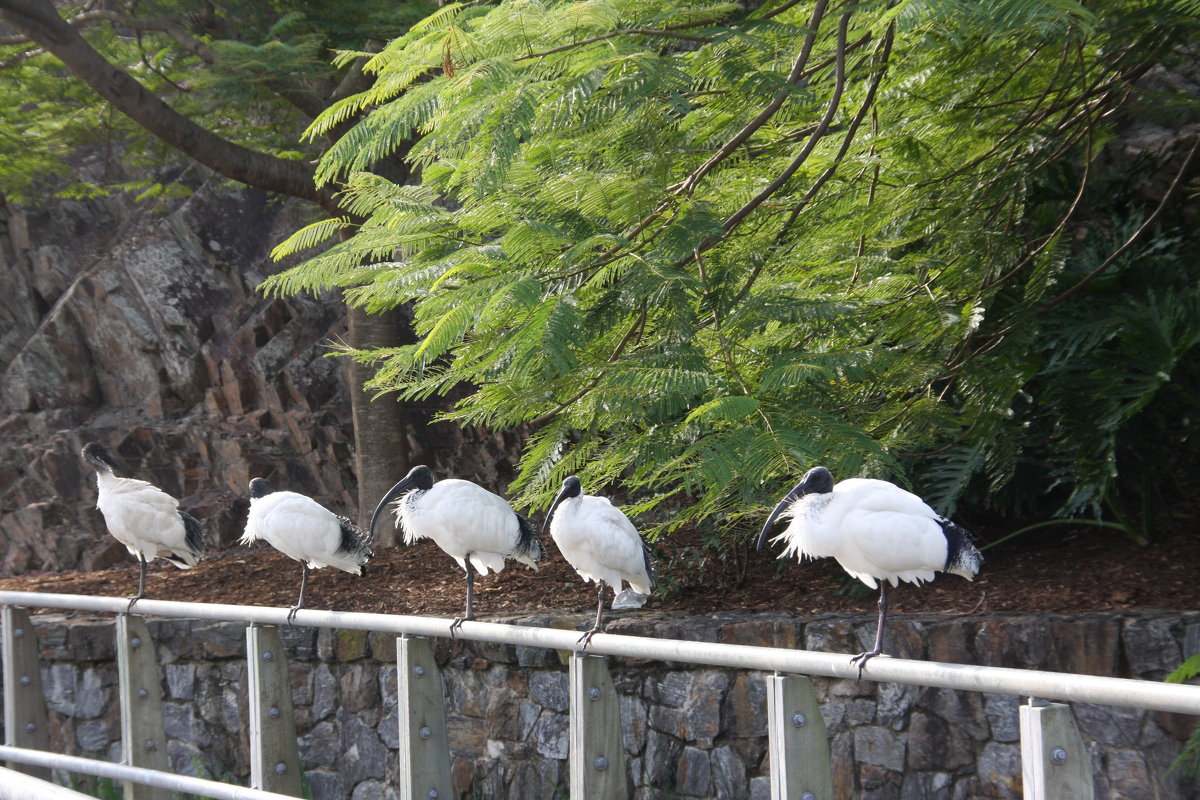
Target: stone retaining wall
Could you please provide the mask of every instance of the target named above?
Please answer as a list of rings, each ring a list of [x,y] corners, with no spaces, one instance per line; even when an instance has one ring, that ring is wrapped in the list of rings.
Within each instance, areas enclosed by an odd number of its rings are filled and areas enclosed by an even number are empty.
[[[845,680],[814,679],[831,742],[837,797],[870,800],[956,800],[1021,797],[1017,698]],[[763,674],[620,658],[609,662],[620,700],[632,798],[755,800],[768,797]],[[443,670],[455,785],[463,797],[538,800],[566,797],[568,684],[563,654],[540,649],[436,640],[433,646]],[[289,659],[302,762],[314,800],[395,798],[397,733],[395,637],[356,631],[293,629],[281,631]],[[1200,613],[1142,612],[1110,615],[926,617],[898,615],[889,623],[893,653],[907,657],[1159,680],[1200,646]],[[180,772],[243,782],[248,774],[245,628],[239,624],[155,619],[149,623],[163,669],[164,713],[172,766]],[[112,618],[35,615],[55,751],[120,760],[119,721]],[[1077,704],[1074,713],[1092,758],[1098,798],[1185,800],[1200,794],[1168,769],[1196,720],[1180,715]],[[730,615],[685,618],[641,612],[613,622],[611,632],[680,639],[851,652],[863,650],[873,635],[873,617],[796,619],[782,615]],[[510,620],[518,624],[573,628],[582,618],[539,615]]]

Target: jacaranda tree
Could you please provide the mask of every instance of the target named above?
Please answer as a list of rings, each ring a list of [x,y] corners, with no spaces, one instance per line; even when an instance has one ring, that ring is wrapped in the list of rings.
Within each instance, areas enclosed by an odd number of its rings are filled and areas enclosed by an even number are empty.
[[[1038,496],[1060,483],[1051,512],[1097,512],[1111,491],[1121,431],[1158,393],[1200,339],[1200,285],[1187,254],[1195,243],[1164,230],[1167,206],[1181,198],[1195,148],[1173,164],[1162,205],[1108,203],[1117,168],[1100,165],[1120,111],[1148,98],[1139,80],[1189,54],[1200,2],[1135,0],[996,0],[770,0],[760,3],[693,3],[682,0],[505,0],[447,5],[377,53],[343,52],[342,62],[362,58],[374,84],[324,111],[307,133],[317,138],[362,115],[325,153],[316,172],[319,184],[343,183],[345,207],[365,222],[329,221],[299,231],[278,250],[287,255],[345,237],[269,283],[279,293],[340,286],[351,301],[375,313],[413,302],[420,340],[409,346],[350,353],[377,368],[372,388],[416,399],[469,387],[448,418],[529,432],[516,490],[542,503],[564,475],[577,472],[588,486],[623,485],[667,528],[694,521],[730,530],[808,466],[823,462],[838,475],[900,476],[949,511],[970,486],[998,492],[1036,461]],[[421,185],[400,186],[369,168],[412,138]],[[1159,106],[1188,114],[1190,99],[1174,95]]]

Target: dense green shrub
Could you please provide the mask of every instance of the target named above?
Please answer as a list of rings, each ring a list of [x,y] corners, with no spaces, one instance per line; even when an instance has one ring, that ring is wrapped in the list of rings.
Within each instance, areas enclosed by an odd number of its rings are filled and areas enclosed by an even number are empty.
[[[414,345],[351,354],[378,366],[374,388],[413,399],[473,387],[446,416],[465,422],[529,430],[528,446],[513,490],[542,503],[565,474],[578,472],[589,486],[624,484],[665,530],[705,518],[707,526],[735,530],[807,467],[821,461],[840,475],[868,474],[915,482],[942,510],[992,497],[1041,515],[1095,513],[1113,497],[1121,454],[1133,432],[1171,427],[1151,412],[1167,387],[1192,379],[1198,319],[1194,238],[1175,208],[1189,197],[1181,179],[1165,205],[1113,187],[1138,173],[1106,157],[1119,111],[1148,100],[1185,118],[1195,97],[1151,97],[1137,84],[1152,68],[1188,61],[1200,3],[1111,0],[1083,5],[1067,0],[721,3],[506,0],[494,5],[448,4],[376,54],[344,52],[342,62],[365,56],[374,87],[331,107],[308,131],[327,136],[353,114],[366,115],[327,150],[318,179],[345,181],[347,207],[363,221],[317,222],[280,247],[293,254],[344,232],[346,238],[268,283],[278,293],[342,286],[350,301],[378,311],[412,302],[419,339]],[[416,136],[409,158],[421,168],[421,185],[396,185],[369,167]],[[1179,174],[1181,154],[1162,165],[1168,182]]]

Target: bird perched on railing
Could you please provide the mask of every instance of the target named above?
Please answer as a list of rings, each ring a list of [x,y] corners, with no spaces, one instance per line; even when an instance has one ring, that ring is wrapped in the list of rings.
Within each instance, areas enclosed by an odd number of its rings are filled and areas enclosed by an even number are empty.
[[[302,564],[302,577],[297,604],[289,609],[287,619],[290,625],[300,609],[304,608],[304,597],[309,570],[330,566],[361,577],[365,572],[365,565],[373,555],[368,538],[360,528],[348,518],[334,514],[309,497],[295,492],[275,490],[265,478],[254,478],[249,485],[250,507],[241,543],[247,545],[262,539],[279,551]]]
[[[819,465],[809,470],[798,484],[777,504],[765,523],[757,543],[761,549],[773,524],[780,518],[791,518],[789,526],[771,541],[787,543],[779,557],[834,557],[847,573],[872,588],[880,587],[878,626],[873,649],[853,657],[860,679],[867,660],[882,654],[889,582],[894,588],[901,580],[917,584],[934,578],[936,572],[947,572],[973,580],[983,559],[967,531],[939,515],[917,496],[883,480],[850,478],[835,484],[829,469]]]
[[[428,537],[456,561],[466,572],[467,587],[465,613],[451,624],[452,636],[465,620],[474,620],[474,580],[476,571],[486,575],[490,571],[501,572],[508,557],[535,568],[545,552],[529,521],[514,511],[507,501],[468,480],[446,479],[434,483],[433,472],[423,464],[412,468],[407,475],[391,488],[379,502],[373,514],[370,526],[372,538],[378,520],[386,505],[393,501],[397,527],[402,531],[406,545]]]
[[[96,470],[98,490],[97,507],[102,513],[110,534],[138,558],[140,571],[138,592],[129,598],[128,613],[137,601],[145,596],[147,563],[159,556],[184,569],[194,566],[203,555],[205,547],[201,523],[195,518],[179,509],[177,500],[149,482],[117,475],[118,464],[98,442],[85,445],[81,452],[82,459]]]
[[[593,626],[579,638],[585,649],[595,634],[603,631],[604,588],[611,585],[615,596],[624,580],[636,592],[645,595],[652,591],[656,583],[649,550],[634,526],[622,511],[604,497],[583,494],[579,477],[568,476],[547,513],[543,526],[543,535],[547,529],[565,558],[584,580],[598,584],[596,617]]]

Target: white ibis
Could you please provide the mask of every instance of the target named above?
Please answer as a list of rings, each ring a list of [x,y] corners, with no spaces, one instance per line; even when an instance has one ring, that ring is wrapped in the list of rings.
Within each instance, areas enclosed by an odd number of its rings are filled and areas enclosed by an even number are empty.
[[[623,581],[639,594],[649,594],[656,584],[648,549],[635,528],[623,512],[604,497],[583,494],[579,477],[571,476],[565,479],[545,518],[543,534],[547,528],[565,558],[584,580],[598,584],[596,617],[593,626],[580,638],[585,650],[592,637],[603,630],[604,589],[606,585],[613,587],[614,595],[619,592]]]
[[[81,452],[82,459],[96,470],[98,490],[97,506],[103,515],[110,534],[138,558],[140,570],[138,593],[129,598],[128,613],[136,602],[144,597],[148,561],[160,556],[183,569],[193,567],[203,555],[205,547],[201,524],[197,519],[178,509],[178,501],[157,487],[145,481],[117,476],[118,465],[100,444],[94,442],[86,444]]]
[[[529,521],[516,513],[504,499],[469,481],[458,479],[445,479],[435,483],[431,469],[419,464],[388,491],[378,504],[373,515],[370,528],[372,536],[378,519],[387,504],[393,501],[397,527],[402,530],[406,545],[422,539],[430,538],[465,570],[467,582],[465,615],[455,619],[451,626],[451,635],[466,620],[474,620],[474,577],[476,570],[485,575],[490,571],[501,572],[508,557],[535,568],[545,553]]]
[[[304,596],[309,570],[331,566],[355,575],[364,575],[366,562],[373,556],[367,537],[361,529],[346,517],[334,514],[309,497],[292,491],[277,491],[264,478],[254,478],[249,485],[250,507],[241,544],[247,545],[262,539],[279,551],[302,564],[302,577],[297,604],[289,609],[287,619],[290,625],[298,611],[304,607]]]
[[[937,514],[919,497],[883,480],[853,478],[834,483],[831,472],[821,465],[810,469],[799,483],[779,502],[768,518],[757,541],[760,550],[773,524],[781,517],[791,518],[789,526],[773,540],[787,543],[779,558],[795,555],[799,558],[834,557],[847,573],[872,588],[880,587],[878,627],[873,649],[854,657],[851,663],[858,663],[859,678],[868,660],[882,653],[889,583],[894,587],[901,580],[918,584],[933,579],[939,570],[973,580],[983,560],[967,531]]]

